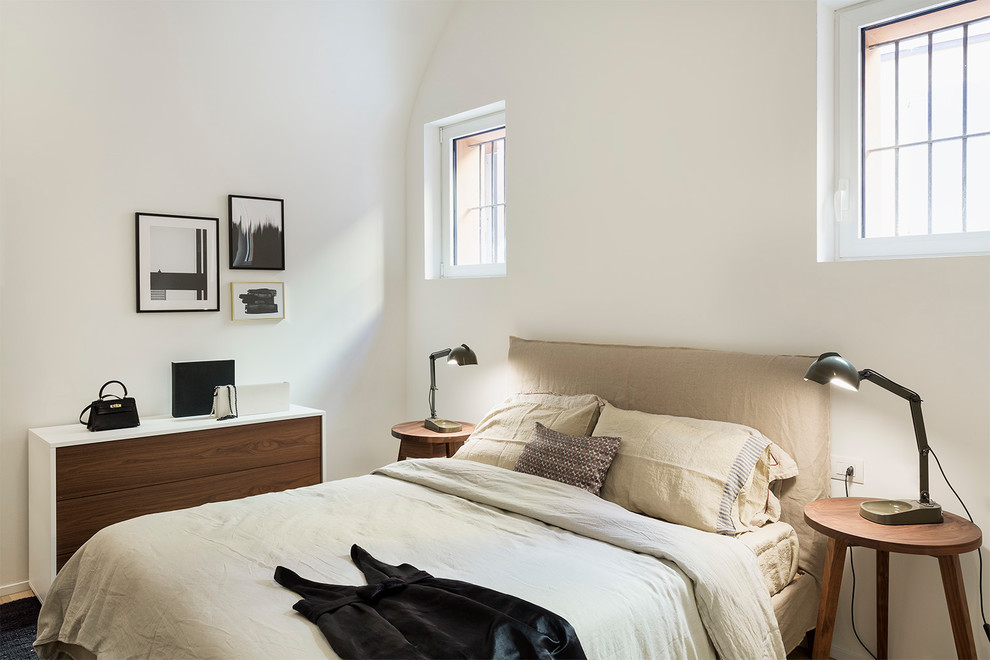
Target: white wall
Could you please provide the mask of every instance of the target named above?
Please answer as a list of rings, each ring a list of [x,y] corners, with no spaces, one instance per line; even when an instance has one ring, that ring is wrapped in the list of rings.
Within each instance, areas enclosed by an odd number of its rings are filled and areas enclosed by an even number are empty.
[[[984,257],[849,263],[816,263],[816,5],[814,0],[655,1],[647,2],[472,2],[459,4],[437,47],[415,103],[407,141],[408,417],[426,414],[429,352],[464,341],[478,351],[479,367],[439,370],[438,412],[443,416],[474,421],[505,394],[504,365],[508,334],[537,338],[696,346],[767,353],[815,354],[836,349],[861,368],[873,368],[923,395],[930,442],[981,527],[990,528],[990,414],[990,259]],[[502,280],[423,280],[422,128],[424,123],[501,99],[506,101],[508,128],[508,276]],[[833,393],[832,452],[866,460],[866,482],[853,496],[917,497],[917,459],[907,403],[867,383],[859,394]],[[891,561],[891,657],[945,657],[954,650],[935,559],[894,555]],[[863,638],[873,645],[873,552],[857,549],[857,624]],[[832,657],[864,657],[848,627],[848,584],[842,596]],[[976,554],[962,558],[979,654],[990,655],[980,628]],[[948,511],[963,513],[932,462],[932,492]],[[479,48],[474,40],[481,25],[505,47]]]
[[[357,475],[395,458],[396,444],[388,429],[404,412],[405,301],[404,144],[410,108],[422,71],[451,7],[447,1],[221,2],[2,2],[2,131],[0,183],[2,378],[0,382],[0,591],[20,589],[27,577],[26,428],[72,422],[106,379],[123,379],[144,416],[170,413],[170,361],[233,358],[239,384],[289,380],[295,402],[327,410],[329,476]],[[135,314],[134,215],[135,211],[213,216],[221,218],[221,312]],[[231,193],[285,198],[286,271],[229,271],[226,267],[227,195]],[[283,322],[231,322],[229,281],[285,281],[287,316]]]

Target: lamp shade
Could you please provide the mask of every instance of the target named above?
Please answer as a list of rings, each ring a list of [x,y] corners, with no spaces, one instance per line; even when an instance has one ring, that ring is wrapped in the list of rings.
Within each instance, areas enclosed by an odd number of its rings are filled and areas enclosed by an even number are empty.
[[[465,343],[452,348],[448,357],[448,364],[455,364],[459,366],[474,365],[478,364],[476,355],[473,350],[469,348]]]
[[[853,390],[859,390],[860,374],[852,364],[836,352],[827,352],[820,355],[818,359],[811,365],[804,377],[805,380],[809,380],[823,385],[832,384]]]

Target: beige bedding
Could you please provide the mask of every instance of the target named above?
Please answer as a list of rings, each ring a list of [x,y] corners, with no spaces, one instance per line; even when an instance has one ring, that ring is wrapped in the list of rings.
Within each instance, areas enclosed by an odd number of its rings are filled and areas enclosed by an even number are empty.
[[[770,595],[777,595],[795,576],[798,569],[799,548],[797,534],[789,524],[777,521],[764,526],[754,531],[746,532],[736,537],[740,542],[748,547],[757,557],[759,568]]]
[[[76,657],[265,658],[335,658],[318,629],[291,609],[298,597],[271,580],[275,565],[284,565],[310,578],[333,583],[360,584],[362,578],[347,556],[353,542],[389,563],[409,562],[436,575],[470,581],[527,599],[569,619],[590,658],[783,657],[783,648],[773,610],[753,553],[734,539],[638,516],[584,491],[552,481],[468,461],[429,459],[392,464],[371,475],[289,491],[139,518],[103,529],[78,551],[58,575],[41,611],[37,649],[42,659],[75,649]]]

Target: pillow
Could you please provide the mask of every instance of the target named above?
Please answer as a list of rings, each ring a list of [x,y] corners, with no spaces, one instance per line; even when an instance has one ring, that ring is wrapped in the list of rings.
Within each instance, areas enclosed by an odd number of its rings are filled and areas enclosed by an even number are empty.
[[[549,429],[537,421],[531,440],[523,449],[514,467],[515,471],[534,475],[578,487],[597,495],[601,488],[610,465],[620,444],[620,437],[594,437],[570,435]]]
[[[780,481],[797,476],[799,472],[797,462],[780,447],[768,439],[771,446],[771,460],[769,465],[770,477],[771,482]],[[675,419],[699,428],[715,430],[737,428],[742,429],[751,434],[763,437],[761,432],[751,427],[735,423],[674,416]]]
[[[770,441],[763,436],[738,427],[703,428],[669,416],[622,410],[607,403],[594,432],[596,436],[617,436],[623,439],[601,491],[602,497],[634,512],[707,531],[730,535],[754,529],[779,518],[779,507],[768,507],[769,485]]]
[[[458,449],[453,458],[470,460],[512,469],[527,442],[531,439],[535,423],[539,422],[546,427],[568,435],[590,436],[605,401],[595,395],[563,395],[542,393],[515,394],[491,410],[479,423],[464,445]]]

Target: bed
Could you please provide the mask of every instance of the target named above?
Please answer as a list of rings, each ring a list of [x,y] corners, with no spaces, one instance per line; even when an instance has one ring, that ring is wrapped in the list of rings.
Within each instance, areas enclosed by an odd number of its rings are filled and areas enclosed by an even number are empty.
[[[813,357],[769,356],[695,349],[552,342],[511,337],[509,341],[510,397],[493,409],[454,458],[408,460],[385,466],[370,474],[299,489],[133,519],[101,530],[61,569],[41,609],[36,647],[40,657],[337,658],[320,629],[292,608],[301,597],[272,580],[277,565],[326,584],[360,585],[364,579],[349,557],[354,543],[389,564],[409,563],[437,577],[461,580],[516,596],[563,616],[574,628],[588,658],[739,658],[782,657],[814,627],[826,544],[802,519],[805,503],[828,496],[828,389],[806,384],[801,378]],[[693,439],[706,443],[766,440],[747,476],[739,480],[740,491],[768,492],[759,512],[738,500],[706,514],[705,486],[692,468],[679,470],[692,486],[672,489],[661,505],[647,487],[659,470],[672,479],[670,455],[717,456],[717,451],[686,452],[680,444],[651,455],[663,459],[645,472],[640,455],[654,450],[642,437]],[[625,432],[600,479],[598,494],[512,466],[539,464],[536,439],[586,440],[595,448],[610,444],[608,430]],[[676,524],[654,514],[652,506],[668,506],[663,516],[708,516],[712,522]]]

